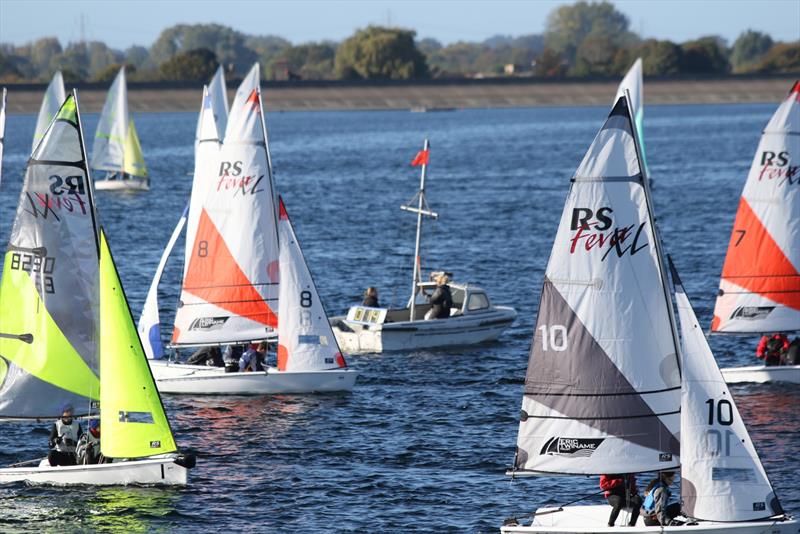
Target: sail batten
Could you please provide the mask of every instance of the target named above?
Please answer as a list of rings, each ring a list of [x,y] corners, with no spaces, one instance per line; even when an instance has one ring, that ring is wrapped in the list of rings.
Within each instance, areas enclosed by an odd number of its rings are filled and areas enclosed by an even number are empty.
[[[546,271],[525,383],[515,465],[515,470],[533,473],[588,474],[636,472],[673,468],[679,465],[680,375],[676,343],[650,201],[626,96],[619,98],[574,175]]]
[[[713,333],[728,333],[749,334],[800,331],[800,188],[796,187],[800,179],[800,165],[797,160],[800,148],[800,87],[797,82],[789,95],[775,112],[765,128],[754,157],[739,203],[722,271],[711,329]]]

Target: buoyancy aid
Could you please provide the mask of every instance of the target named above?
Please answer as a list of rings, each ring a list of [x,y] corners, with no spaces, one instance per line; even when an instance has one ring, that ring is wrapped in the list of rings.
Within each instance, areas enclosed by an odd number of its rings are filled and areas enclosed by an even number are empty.
[[[671,494],[669,489],[666,485],[661,482],[657,482],[651,489],[647,495],[642,506],[642,510],[647,514],[655,514],[656,496],[656,490],[660,488],[666,492],[667,499],[668,501]]]
[[[76,451],[76,447],[79,437],[80,424],[74,419],[69,425],[63,423],[62,419],[58,419],[55,423],[57,436],[60,440],[57,439],[55,445],[55,450],[61,452],[73,453]],[[71,439],[71,444],[66,441]]]

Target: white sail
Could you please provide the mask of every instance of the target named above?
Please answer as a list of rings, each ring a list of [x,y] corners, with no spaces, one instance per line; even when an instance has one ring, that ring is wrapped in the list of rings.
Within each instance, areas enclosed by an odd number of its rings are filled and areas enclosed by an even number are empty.
[[[683,381],[681,410],[681,492],[683,513],[689,517],[714,521],[749,521],[767,518],[784,513],[763,468],[731,394],[720,371],[675,269],[671,265],[682,337],[683,357]]]
[[[158,286],[168,259],[187,221],[188,205],[187,205],[173,231],[166,247],[163,252],[147,294],[137,328],[147,359],[161,359],[163,355],[163,345],[161,337],[160,318],[158,299]]]
[[[227,90],[223,68],[221,64],[209,84],[207,89],[213,103],[214,117],[216,125],[216,131],[220,133],[220,136],[224,134],[227,124],[229,109],[227,97]],[[196,141],[203,139],[202,126],[203,113],[201,113],[198,122],[196,132]]]
[[[43,136],[47,128],[57,113],[66,98],[66,93],[63,78],[61,71],[57,71],[54,75],[46,90],[40,109],[38,116],[31,150],[35,149]]]
[[[29,335],[28,341],[0,336],[0,417],[54,417],[63,403],[71,402],[79,414],[89,413],[91,400],[99,398],[98,313],[99,256],[92,188],[86,169],[86,160],[75,98],[71,94],[65,101],[29,160],[5,258],[0,286],[0,332],[14,336]]]
[[[775,112],[764,131],[750,169],[739,204],[722,272],[712,325],[712,332],[731,333],[763,333],[800,331],[800,160],[800,82],[796,82],[789,95]]]
[[[628,95],[630,99],[630,106],[639,138],[641,155],[644,162],[645,170],[647,170],[643,125],[643,64],[641,58],[637,58],[619,85],[614,103],[619,97]]]
[[[680,378],[677,343],[645,179],[639,161],[626,97],[620,97],[574,175],[546,272],[526,377],[514,472],[520,474],[560,473],[565,474],[631,473],[679,466]]]
[[[330,369],[345,368],[346,363],[339,348],[301,249],[283,202],[279,199],[280,212],[278,225],[280,244],[280,275],[278,341],[277,362],[279,371],[314,371]]]
[[[187,247],[186,269],[173,334],[173,345],[196,345],[251,341],[265,339],[277,325],[277,304],[279,273],[278,258],[277,215],[273,182],[268,157],[260,94],[257,83],[245,99],[240,87],[231,110],[224,144],[217,157],[216,164],[196,169],[195,180],[207,185],[205,199],[191,200]],[[193,223],[191,211],[199,207],[197,223]],[[242,83],[253,84],[251,79]]]
[[[2,101],[0,101],[0,186],[2,183],[2,164],[5,141],[5,134],[6,112],[7,93],[6,88],[3,88],[2,95]]]

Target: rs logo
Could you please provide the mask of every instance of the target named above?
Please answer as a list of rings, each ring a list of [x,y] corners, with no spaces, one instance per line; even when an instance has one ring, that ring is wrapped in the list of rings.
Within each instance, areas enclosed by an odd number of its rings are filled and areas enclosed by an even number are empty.
[[[50,187],[50,191],[53,195],[57,195],[74,193],[80,195],[85,195],[85,187],[84,178],[82,175],[78,175],[62,177],[57,175],[51,175],[49,178],[51,182]]]

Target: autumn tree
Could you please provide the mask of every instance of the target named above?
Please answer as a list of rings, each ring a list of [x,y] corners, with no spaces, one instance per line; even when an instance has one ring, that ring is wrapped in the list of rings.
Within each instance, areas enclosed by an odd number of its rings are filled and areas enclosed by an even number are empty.
[[[410,79],[427,77],[429,73],[425,56],[417,49],[414,40],[415,32],[396,28],[369,26],[342,42],[338,47],[335,58],[335,70],[337,77],[345,79]]]
[[[741,33],[734,43],[731,50],[730,61],[734,72],[745,72],[752,69],[754,65],[758,63],[772,47],[774,43],[771,37],[763,33],[751,30]]]

